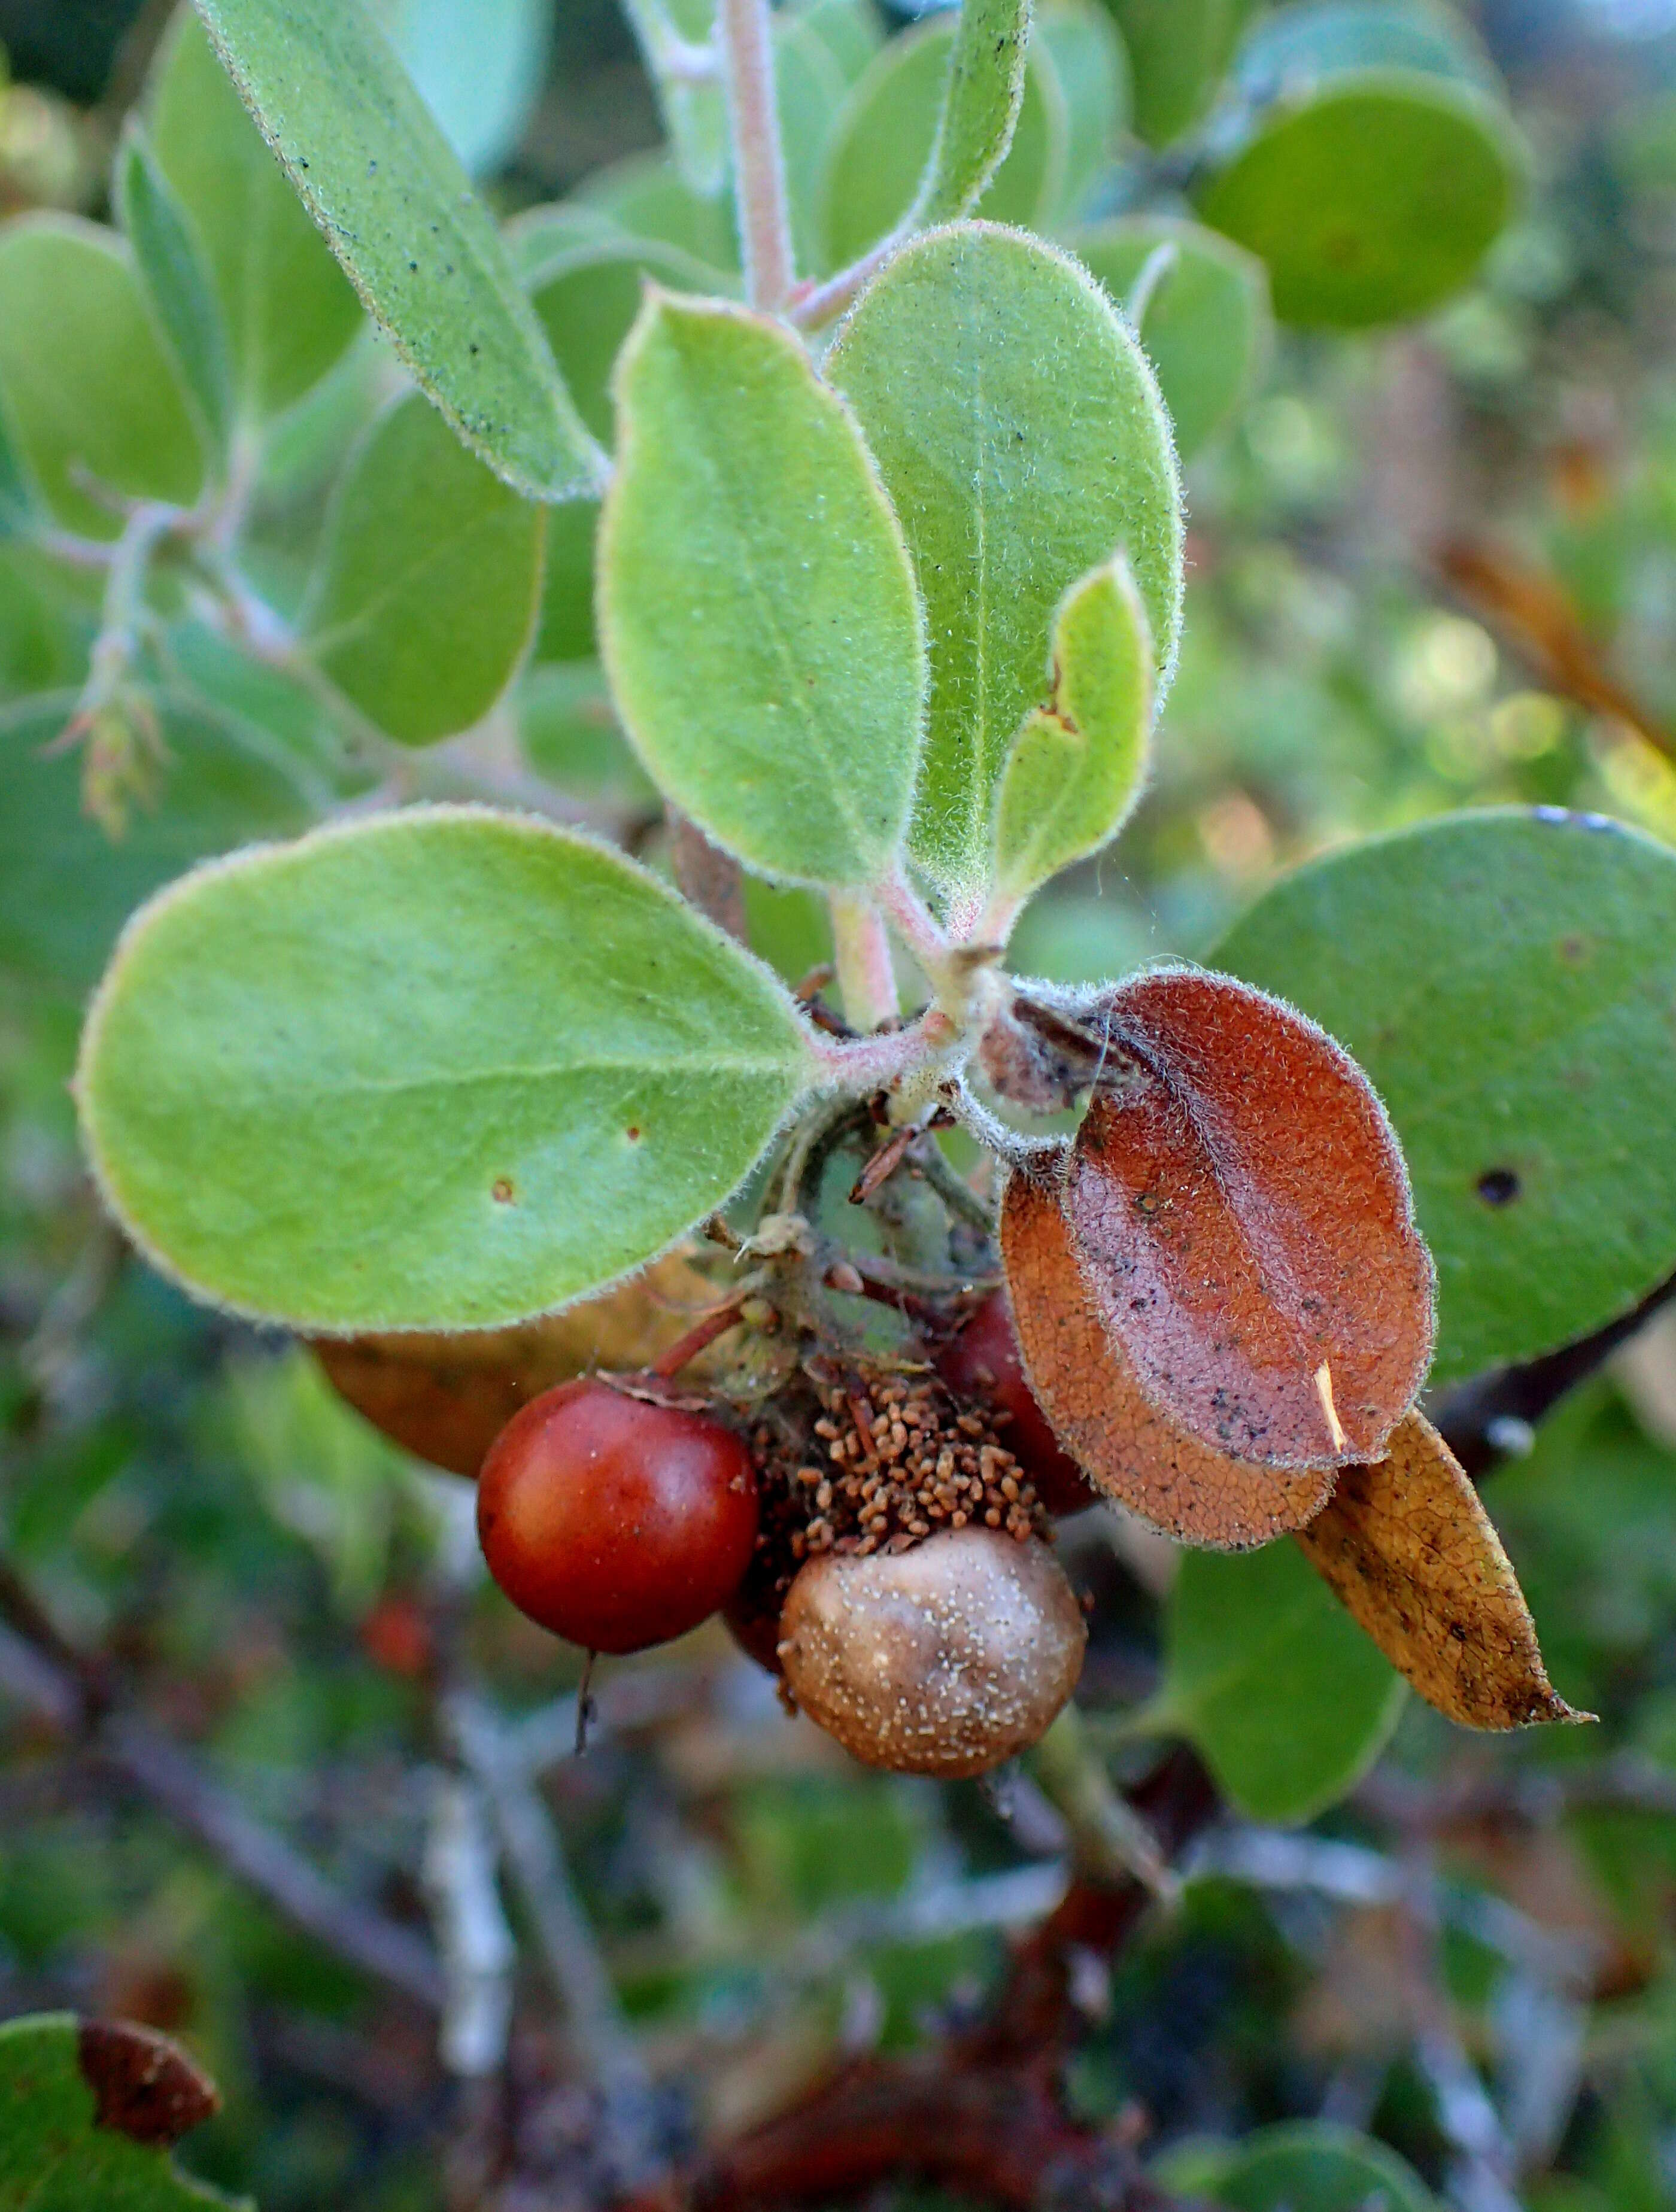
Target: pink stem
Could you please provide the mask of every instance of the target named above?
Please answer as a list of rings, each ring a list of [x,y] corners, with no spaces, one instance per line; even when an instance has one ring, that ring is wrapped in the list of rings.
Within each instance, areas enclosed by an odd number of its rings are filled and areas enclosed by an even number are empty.
[[[786,181],[776,99],[769,0],[720,0],[720,17],[735,172],[735,186],[749,301],[754,306],[774,313],[784,308],[795,281]]]

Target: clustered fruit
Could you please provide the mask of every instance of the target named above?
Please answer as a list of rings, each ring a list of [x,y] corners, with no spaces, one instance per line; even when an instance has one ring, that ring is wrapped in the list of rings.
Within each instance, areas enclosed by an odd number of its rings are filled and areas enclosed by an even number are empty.
[[[995,1291],[940,1346],[937,1365],[878,1365],[815,1352],[745,1420],[653,1375],[594,1375],[552,1389],[521,1408],[495,1440],[479,1475],[478,1531],[490,1572],[513,1604],[543,1627],[592,1651],[625,1655],[681,1636],[720,1611],[746,1651],[781,1678],[782,1693],[863,1762],[904,1771],[957,1776],[987,1771],[1039,1737],[1076,1686],[1086,1638],[1082,1611],[1053,1553],[1051,1513],[1079,1510],[1092,1496],[1029,1395],[1003,1295]]]

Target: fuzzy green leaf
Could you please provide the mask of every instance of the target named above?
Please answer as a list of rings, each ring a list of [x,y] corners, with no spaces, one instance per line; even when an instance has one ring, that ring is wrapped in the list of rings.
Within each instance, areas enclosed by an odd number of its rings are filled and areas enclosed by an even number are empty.
[[[0,2025],[0,2212],[206,2212],[206,2207],[229,2207],[233,2201],[181,2172],[167,2148],[99,2120],[100,2103],[82,2065],[80,2022],[71,2014],[47,2014],[18,2018]]]
[[[203,428],[218,448],[225,447],[234,406],[225,328],[211,280],[184,211],[161,170],[137,117],[130,115],[118,154],[114,193],[121,219],[156,317],[171,349],[176,366],[199,411]]]
[[[239,99],[198,21],[183,7],[163,43],[149,82],[149,135],[157,163],[191,227],[220,306],[235,403],[242,415],[258,420],[290,406],[336,363],[363,324],[354,292]]]
[[[501,239],[438,126],[364,9],[339,0],[198,0],[199,9],[245,102],[368,308],[458,434],[505,480],[533,498],[563,500],[596,487],[603,461],[572,405]]]
[[[1184,461],[1193,457],[1248,399],[1269,353],[1272,333],[1266,275],[1262,263],[1215,232],[1187,220],[1168,216],[1138,216],[1094,225],[1074,234],[1068,242],[1117,304],[1127,308],[1144,270],[1160,248],[1170,250],[1144,297],[1139,333],[1171,416],[1179,454]]]
[[[531,641],[542,585],[545,510],[521,498],[460,444],[435,410],[414,393],[377,421],[353,457],[337,494],[304,619],[304,642],[317,665],[370,721],[405,744],[424,744],[469,727],[486,714],[516,674]]]
[[[1192,1550],[1183,1556],[1167,1613],[1165,1672],[1157,1701],[1160,1723],[1192,1739],[1230,1801],[1251,1819],[1284,1824],[1305,1822],[1344,1795],[1367,1769],[1389,1737],[1406,1696],[1406,1685],[1292,1544],[1283,1540],[1241,1555]]]
[[[1434,1380],[1452,1379],[1539,1354],[1594,1330],[1630,1308],[1676,1265],[1676,854],[1601,817],[1498,809],[1450,817],[1324,858],[1282,881],[1238,922],[1216,951],[1217,964],[1294,1001],[1351,1050],[1385,1100],[1407,1157],[1418,1221],[1437,1264],[1440,1323]]]
[[[827,259],[835,267],[857,258],[898,228],[924,228],[932,222],[932,201],[960,198],[939,167],[958,53],[956,21],[942,14],[887,45],[856,85],[834,126],[823,192]],[[1042,221],[1060,198],[1066,171],[1068,129],[1064,99],[1050,62],[1035,54],[1026,68],[1022,41],[1017,57],[1020,76],[1016,113],[993,161],[962,202],[962,210],[980,201],[985,218],[1028,228]]]
[[[944,223],[962,217],[975,207],[1009,150],[1023,104],[1031,22],[1031,0],[962,0],[954,35],[937,137],[911,218],[916,228]]]
[[[1279,103],[1249,142],[1199,191],[1196,207],[1202,219],[1260,256],[1268,266],[1277,315],[1296,324],[1362,327],[1418,316],[1465,283],[1514,210],[1523,161],[1505,110],[1474,86],[1414,71],[1385,70],[1336,77],[1300,101]]]
[[[616,384],[620,461],[600,524],[600,611],[604,655],[623,720],[660,787],[718,842],[768,876],[859,888],[888,873],[908,824],[920,746],[926,669],[922,618],[901,532],[853,419],[787,331],[739,308],[653,296],[621,360]]]
[[[1093,853],[1116,834],[1140,793],[1151,719],[1154,657],[1145,613],[1120,556],[1089,574],[1068,592],[1054,620],[1050,702],[1028,716],[1008,756],[998,792],[994,882],[1002,898],[1019,902],[1060,870]]]
[[[82,805],[80,753],[47,750],[74,711],[74,694],[39,696],[0,711],[0,967],[78,1000],[94,986],[129,915],[145,899],[193,863],[254,839],[295,835],[313,816],[300,777],[274,742],[213,719],[201,708],[165,698],[160,704],[160,732],[169,758],[153,804],[132,806],[124,836],[113,842],[88,816]]]
[[[973,223],[926,234],[897,253],[859,302],[828,356],[827,374],[853,403],[905,532],[926,602],[932,657],[928,739],[912,834],[915,858],[949,897],[980,899],[990,867],[995,791],[1016,732],[1041,695],[1054,616],[1065,591],[1117,550],[1125,555],[1151,629],[1162,696],[1173,665],[1181,610],[1181,509],[1169,426],[1154,380],[1133,337],[1087,274],[1066,254],[1012,233]]]
[[[85,1141],[109,1203],[140,1247],[193,1292],[217,1304],[313,1331],[495,1326],[579,1297],[641,1264],[726,1200],[809,1081],[811,1063],[791,999],[766,970],[623,856],[536,820],[464,809],[424,809],[339,826],[188,875],[142,912],[125,934],[89,1016],[76,1082]]]
[[[155,500],[190,507],[203,487],[204,456],[183,387],[151,320],[129,247],[112,232],[70,216],[32,214],[0,228],[0,394],[19,462],[40,501],[61,526],[94,538],[112,539],[122,527],[118,500]]]

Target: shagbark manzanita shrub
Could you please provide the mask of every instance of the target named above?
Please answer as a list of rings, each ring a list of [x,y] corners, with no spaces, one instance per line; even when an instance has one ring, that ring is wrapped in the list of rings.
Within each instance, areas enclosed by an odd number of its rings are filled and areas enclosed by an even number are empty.
[[[1366,8],[1283,9],[1254,32],[1230,81],[1213,39],[1187,69],[1158,9],[1121,0],[1141,134],[1196,149],[1125,216],[1091,222],[1120,90],[1121,51],[1097,9],[977,0],[885,46],[862,0],[720,0],[713,32],[635,5],[674,148],[660,167],[498,231],[377,32],[344,0],[204,0],[173,28],[117,167],[122,234],[30,218],[0,235],[0,416],[9,526],[105,580],[98,647],[75,712],[44,700],[32,734],[79,739],[88,805],[116,832],[112,915],[203,853],[128,921],[88,1014],[76,1094],[100,1188],[136,1245],[201,1299],[307,1334],[351,1399],[434,1461],[474,1473],[495,1436],[482,1522],[491,1567],[534,1617],[609,1651],[682,1632],[715,1607],[818,1722],[874,1763],[938,1774],[983,1771],[1041,1735],[1075,1686],[1083,1622],[1052,1553],[1052,1516],[1101,1492],[1187,1546],[1261,1560],[1193,1563],[1175,1597],[1157,1726],[1193,1735],[1237,1802],[1294,1818],[1348,1787],[1393,1724],[1402,1677],[1468,1727],[1566,1718],[1494,1527],[1418,1401],[1424,1386],[1552,1349],[1627,1311],[1676,1259],[1668,1078],[1676,863],[1615,827],[1557,814],[1465,817],[1315,862],[1236,928],[1220,974],[1169,966],[1073,994],[1012,975],[1006,946],[1030,897],[1116,836],[1140,794],[1182,623],[1183,518],[1177,459],[1237,407],[1265,341],[1267,282],[1289,320],[1345,325],[1419,311],[1470,272],[1513,204],[1520,156],[1485,64],[1447,24]],[[525,658],[583,664],[598,648],[614,713],[667,810],[681,893],[531,779],[549,814],[484,804],[482,784],[426,782],[424,748],[489,716]],[[263,472],[331,436],[355,364],[390,394],[344,460],[306,566],[255,526]],[[346,747],[330,764],[217,751],[226,667],[307,686]],[[743,943],[738,870],[829,903],[839,1004],[785,981]],[[708,1318],[659,1337],[633,1279],[653,1262],[715,1296]],[[628,1451],[653,1501],[636,1522],[602,1474]],[[355,292],[408,373],[361,349]],[[991,1164],[956,1175],[939,1133],[958,1127]],[[1163,202],[1183,182],[1213,230]]]

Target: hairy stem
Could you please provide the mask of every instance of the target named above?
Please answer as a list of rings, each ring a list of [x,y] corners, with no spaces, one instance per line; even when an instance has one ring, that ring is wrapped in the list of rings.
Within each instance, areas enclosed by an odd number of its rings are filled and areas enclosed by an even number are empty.
[[[819,330],[844,313],[902,240],[901,233],[892,233],[851,266],[818,284],[810,283],[797,289],[789,308],[792,319],[801,330]]]
[[[906,1029],[885,1032],[855,1042],[840,1042],[817,1036],[811,1038],[812,1054],[833,1091],[857,1097],[887,1088],[912,1076],[926,1073],[958,1038],[956,1024],[934,1006]]]
[[[769,0],[720,0],[719,20],[723,50],[738,218],[749,301],[755,307],[775,313],[786,306],[795,278],[786,180],[776,100]]]
[[[882,914],[868,901],[848,893],[833,893],[830,902],[838,981],[845,1016],[853,1028],[865,1034],[878,1030],[898,1016],[899,1004],[889,940]]]

